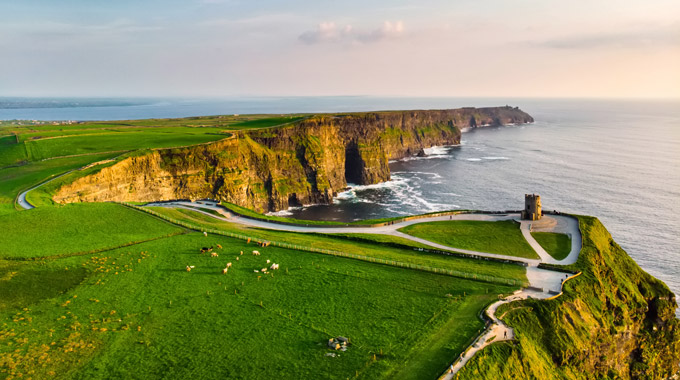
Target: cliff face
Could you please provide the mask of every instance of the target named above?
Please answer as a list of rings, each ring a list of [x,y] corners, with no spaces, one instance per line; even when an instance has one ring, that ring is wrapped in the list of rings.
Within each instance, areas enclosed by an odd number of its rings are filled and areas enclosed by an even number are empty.
[[[421,149],[437,145],[452,145],[460,143],[460,128],[533,122],[532,117],[516,108],[499,107],[495,108],[466,108],[453,110],[384,112],[315,116],[288,127],[237,132],[232,138],[209,144],[179,149],[159,150],[141,156],[128,158],[95,174],[83,177],[59,189],[53,199],[61,203],[85,201],[150,201],[210,197],[230,202],[262,212],[279,210],[295,205],[331,202],[334,195],[348,183],[371,184],[390,180],[388,161],[414,155]]]
[[[673,293],[661,282],[642,270],[613,240],[602,224],[595,218],[581,217],[580,223],[583,236],[583,247],[578,262],[569,269],[583,271],[582,275],[566,283],[563,296],[551,301],[530,300],[503,305],[496,313],[515,330],[517,342],[492,344],[471,359],[459,373],[459,379],[478,379],[481,373],[484,378],[589,379],[607,378],[616,379],[667,379],[678,372],[680,359],[680,321],[675,316],[676,303]]]

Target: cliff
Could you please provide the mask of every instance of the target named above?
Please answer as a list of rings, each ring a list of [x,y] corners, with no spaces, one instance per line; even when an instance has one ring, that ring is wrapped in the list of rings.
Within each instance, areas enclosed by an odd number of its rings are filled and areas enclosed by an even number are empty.
[[[470,108],[443,110],[379,112],[330,115],[315,115],[291,126],[236,132],[232,138],[213,143],[179,149],[157,150],[141,156],[131,157],[98,172],[78,179],[60,188],[52,198],[57,202],[64,203],[88,201],[151,201],[208,197],[223,200],[261,212],[280,210],[292,206],[316,203],[330,203],[334,195],[349,184],[371,184],[390,180],[388,161],[414,155],[424,148],[439,145],[454,145],[460,142],[460,128],[533,122],[532,117],[518,109],[506,106],[491,108]]]
[[[500,379],[520,378],[525,379],[668,379],[678,372],[680,357],[680,321],[675,316],[675,297],[665,284],[645,272],[617,245],[601,223],[596,218],[580,217],[580,225],[583,236],[583,247],[578,262],[567,268],[582,271],[582,275],[566,283],[562,297],[548,301],[529,300],[503,305],[497,312],[507,324],[515,329],[517,341],[492,344],[472,358],[457,375],[459,379],[495,378]]]

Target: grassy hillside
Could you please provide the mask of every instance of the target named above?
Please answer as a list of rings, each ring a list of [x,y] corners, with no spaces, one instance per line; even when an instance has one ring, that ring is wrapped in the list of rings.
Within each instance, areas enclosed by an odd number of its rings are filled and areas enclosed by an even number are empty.
[[[481,374],[487,378],[588,379],[598,378],[621,379],[656,379],[667,378],[678,371],[680,358],[680,321],[675,318],[675,297],[665,284],[643,271],[612,239],[608,232],[596,218],[579,217],[583,240],[583,248],[576,264],[570,265],[566,269],[582,271],[582,275],[568,282],[564,287],[564,295],[552,301],[527,300],[503,305],[497,313],[515,330],[518,339],[517,343],[502,343],[491,345],[471,360],[458,375],[458,379],[479,379]]]
[[[17,194],[42,182],[73,169],[82,167],[90,163],[112,158],[119,155],[119,153],[106,153],[104,154],[64,158],[30,163],[22,166],[10,167],[0,169],[0,206],[5,205],[11,206]],[[14,207],[6,207],[8,211]]]
[[[9,377],[60,378],[264,378],[384,378],[401,371],[410,375],[402,378],[434,378],[482,326],[476,314],[500,292],[510,292],[511,288],[345,259],[275,248],[259,248],[263,256],[237,254],[255,248],[243,241],[194,233],[157,240],[96,254],[28,262],[0,262],[0,292],[13,294],[0,305],[0,375]],[[329,337],[348,336],[353,344],[333,358],[325,345]],[[222,244],[218,258],[198,254],[200,246]],[[281,269],[271,274],[253,273],[266,265],[267,259],[281,264]],[[226,262],[234,263],[226,276],[220,273]],[[185,270],[186,265],[196,266],[190,273]]]
[[[536,259],[540,258],[523,237],[519,228],[519,224],[513,221],[498,221],[494,222],[478,221],[439,221],[414,224],[398,229],[402,232],[430,241],[457,248],[513,256]]]

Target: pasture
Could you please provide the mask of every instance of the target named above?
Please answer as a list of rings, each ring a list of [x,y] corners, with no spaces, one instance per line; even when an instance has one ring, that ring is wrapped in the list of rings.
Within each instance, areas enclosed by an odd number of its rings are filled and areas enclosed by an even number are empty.
[[[61,256],[110,248],[145,240],[181,233],[183,229],[138,211],[115,204],[106,203],[76,204],[53,207],[43,207],[0,215],[0,258],[20,259]]]
[[[493,222],[481,221],[439,221],[414,224],[399,229],[401,232],[427,240],[452,247],[483,252],[535,259],[539,257],[524,238],[519,228],[519,224],[513,221],[497,221]]]
[[[219,140],[230,137],[229,130],[266,128],[295,122],[304,119],[303,115],[248,115],[244,116],[228,116],[194,117],[174,119],[157,119],[99,122],[85,122],[65,125],[57,123],[33,124],[27,122],[22,124],[0,123],[0,168],[65,156],[132,151],[142,149],[163,148],[187,146]]]
[[[67,378],[291,378],[435,378],[482,326],[476,314],[499,293],[510,292],[513,288],[315,254],[270,247],[263,248],[235,239],[193,233],[160,239],[100,253],[27,262],[0,261],[0,291],[14,293],[11,299],[0,304],[0,373],[9,378],[21,376]],[[329,337],[348,336],[352,343],[346,352],[329,350],[325,345]],[[218,257],[198,253],[201,246],[222,244]],[[266,274],[254,272],[268,265],[266,259],[280,264],[280,269]],[[234,264],[224,276],[221,272],[227,262]],[[249,254],[257,248],[262,256]],[[195,266],[189,273],[184,267]]]
[[[383,245],[383,235],[362,234],[361,239],[348,238],[341,235],[321,234],[310,234],[252,228],[216,219],[204,214],[184,209],[171,209],[159,207],[149,207],[153,210],[174,219],[192,224],[201,227],[213,228],[227,232],[237,233],[261,239],[286,242],[309,247],[328,249],[378,258],[465,272],[473,274],[493,276],[502,279],[518,280],[523,282],[527,281],[524,267],[491,261],[486,261],[424,252],[415,250],[407,245],[400,247]],[[399,240],[390,240],[391,243]]]

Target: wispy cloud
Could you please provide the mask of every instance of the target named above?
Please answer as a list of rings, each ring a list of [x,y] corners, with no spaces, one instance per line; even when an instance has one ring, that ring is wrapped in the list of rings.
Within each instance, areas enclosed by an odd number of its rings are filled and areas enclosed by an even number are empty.
[[[654,27],[641,29],[630,28],[624,31],[611,33],[599,33],[560,37],[553,38],[539,41],[533,41],[529,44],[541,47],[555,49],[586,49],[609,48],[632,48],[662,46],[676,46],[680,47],[680,22],[672,25],[663,27]]]
[[[297,38],[302,42],[306,44],[331,43],[336,43],[340,42],[347,43],[370,43],[390,39],[395,39],[403,36],[405,31],[404,24],[402,21],[384,21],[380,27],[372,30],[358,29],[349,24],[342,26],[337,25],[335,22],[323,22],[317,25],[316,29],[304,32]]]

